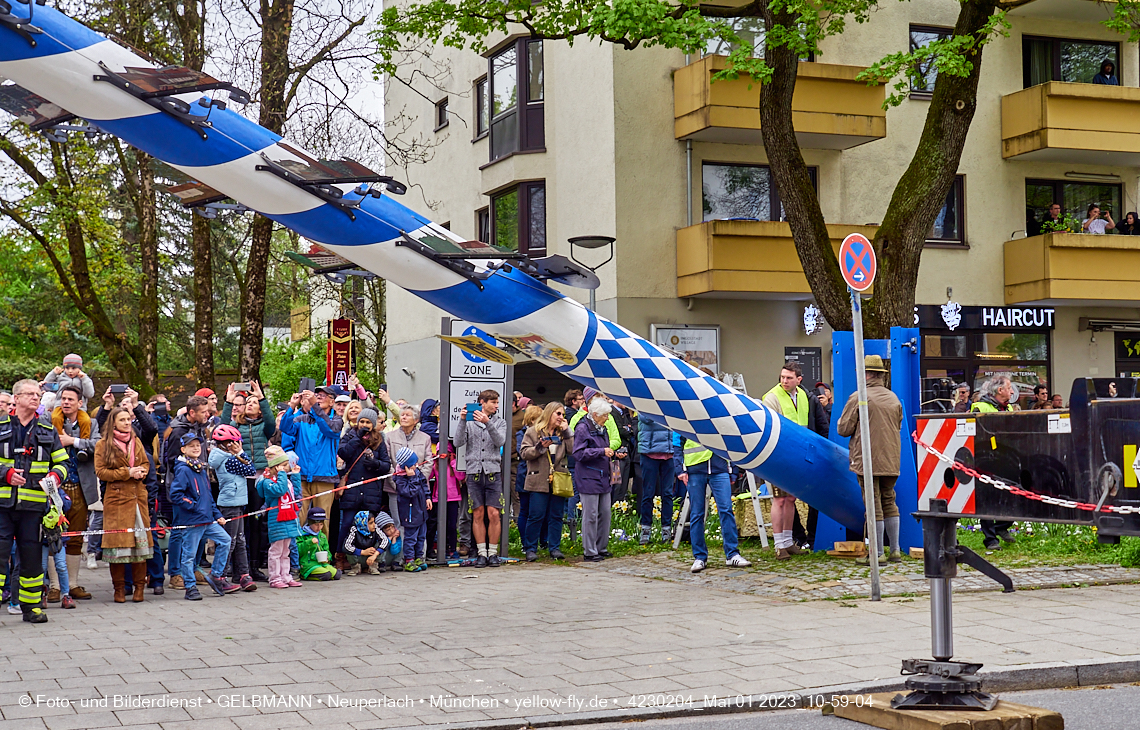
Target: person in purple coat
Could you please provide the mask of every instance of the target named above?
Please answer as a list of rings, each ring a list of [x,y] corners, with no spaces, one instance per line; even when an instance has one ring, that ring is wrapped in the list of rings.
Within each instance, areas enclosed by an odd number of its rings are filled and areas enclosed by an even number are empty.
[[[607,548],[611,522],[611,479],[610,460],[615,453],[609,445],[609,434],[605,425],[612,408],[604,398],[596,398],[590,403],[587,417],[581,418],[575,427],[573,455],[576,462],[574,480],[581,500],[582,514],[582,538],[585,561],[598,562],[611,555]]]

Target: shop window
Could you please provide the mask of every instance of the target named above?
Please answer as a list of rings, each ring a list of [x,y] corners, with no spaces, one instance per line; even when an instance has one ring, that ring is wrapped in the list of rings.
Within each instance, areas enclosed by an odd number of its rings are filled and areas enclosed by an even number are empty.
[[[1039,384],[1048,385],[1051,362],[1050,336],[1046,331],[1030,332],[998,332],[978,331],[949,335],[924,331],[922,361],[922,413],[946,413],[954,411],[954,394],[959,384],[966,383],[975,397],[989,378],[998,373],[1008,374],[1017,389],[1017,405],[1027,410],[1033,402],[1033,387]]]
[[[933,94],[937,73],[933,59],[928,59],[918,64],[912,69],[910,78],[912,94],[919,96]],[[913,25],[910,28],[910,51],[914,51],[927,46],[935,41],[948,38],[953,35],[953,29]]]
[[[784,212],[770,168],[765,165],[755,165],[704,163],[702,167],[702,220],[744,220],[777,221],[785,219]],[[812,185],[818,189],[816,168],[809,168]]]
[[[965,214],[964,176],[957,175],[947,195],[944,205],[935,220],[927,239],[927,243],[959,245],[965,245]]]
[[[489,63],[489,108],[490,159],[493,161],[519,151],[541,151],[544,147],[544,65],[542,40],[520,39],[491,57]]]
[[[1070,39],[1023,36],[1023,83],[1025,88],[1052,81],[1091,83],[1105,60],[1111,61],[1115,66],[1117,78],[1123,83],[1122,70],[1119,63],[1120,47],[1119,43]]]
[[[491,244],[529,255],[545,255],[546,245],[546,207],[544,182],[527,182],[493,196],[491,200],[488,224],[490,228]]]
[[[483,77],[475,82],[474,93],[476,126],[475,124],[476,139],[482,138],[488,133],[490,121],[490,110],[488,92],[488,81],[487,77]]]
[[[1026,231],[1029,236],[1039,235],[1043,232],[1041,223],[1045,218],[1050,206],[1055,202],[1060,203],[1062,217],[1069,215],[1081,222],[1086,218],[1088,206],[1094,204],[1098,205],[1102,211],[1110,213],[1116,221],[1121,215],[1122,187],[1119,183],[1054,181],[1050,180],[1026,180]],[[1116,230],[1109,230],[1110,235]]]
[[[449,122],[448,117],[448,99],[445,98],[435,104],[435,132],[447,126]]]

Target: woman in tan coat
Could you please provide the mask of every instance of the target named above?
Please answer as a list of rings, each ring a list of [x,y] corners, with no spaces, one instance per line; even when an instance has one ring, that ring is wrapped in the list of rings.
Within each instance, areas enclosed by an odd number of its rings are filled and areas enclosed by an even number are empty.
[[[114,602],[125,603],[125,582],[127,563],[131,565],[134,590],[133,601],[142,603],[147,582],[146,561],[152,556],[153,536],[147,529],[150,525],[145,479],[150,467],[146,454],[133,429],[131,411],[117,407],[109,415],[110,428],[105,430],[95,449],[95,471],[98,479],[106,483],[104,498],[104,530],[133,530],[129,532],[105,534],[102,543],[104,558],[109,564],[114,588]]]
[[[525,536],[523,542],[526,558],[530,562],[536,561],[540,535],[545,526],[547,542],[551,559],[565,559],[560,547],[566,498],[552,495],[551,471],[569,473],[566,460],[573,448],[573,436],[565,420],[563,404],[555,402],[547,405],[535,424],[526,430],[519,453],[526,462],[525,491],[530,493]]]

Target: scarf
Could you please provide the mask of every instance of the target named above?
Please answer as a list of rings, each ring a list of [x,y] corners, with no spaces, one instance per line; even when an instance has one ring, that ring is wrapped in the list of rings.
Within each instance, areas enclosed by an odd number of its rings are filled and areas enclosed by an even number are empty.
[[[367,536],[372,534],[371,533],[368,527],[368,521],[371,514],[367,511],[358,511],[354,517],[354,524],[360,534]]]
[[[88,439],[91,437],[92,427],[91,417],[81,409],[76,413],[76,418],[79,428],[79,438]],[[61,434],[65,434],[66,417],[61,408],[56,408],[52,413],[51,418],[52,424],[57,433]]]
[[[112,433],[114,443],[128,457],[128,464],[131,469],[135,466],[135,450],[133,447],[134,435],[133,431],[122,433],[114,429]]]
[[[184,455],[177,458],[187,464],[196,472],[201,472],[205,464],[199,459],[191,459]]]

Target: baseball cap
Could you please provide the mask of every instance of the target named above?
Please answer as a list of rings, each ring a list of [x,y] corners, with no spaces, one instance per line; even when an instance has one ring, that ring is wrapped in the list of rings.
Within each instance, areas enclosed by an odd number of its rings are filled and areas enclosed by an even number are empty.
[[[349,403],[352,399],[347,395],[337,395],[334,402],[341,403]]]
[[[205,397],[209,397],[215,395],[214,391],[208,388],[201,388],[195,392],[195,396]]]

